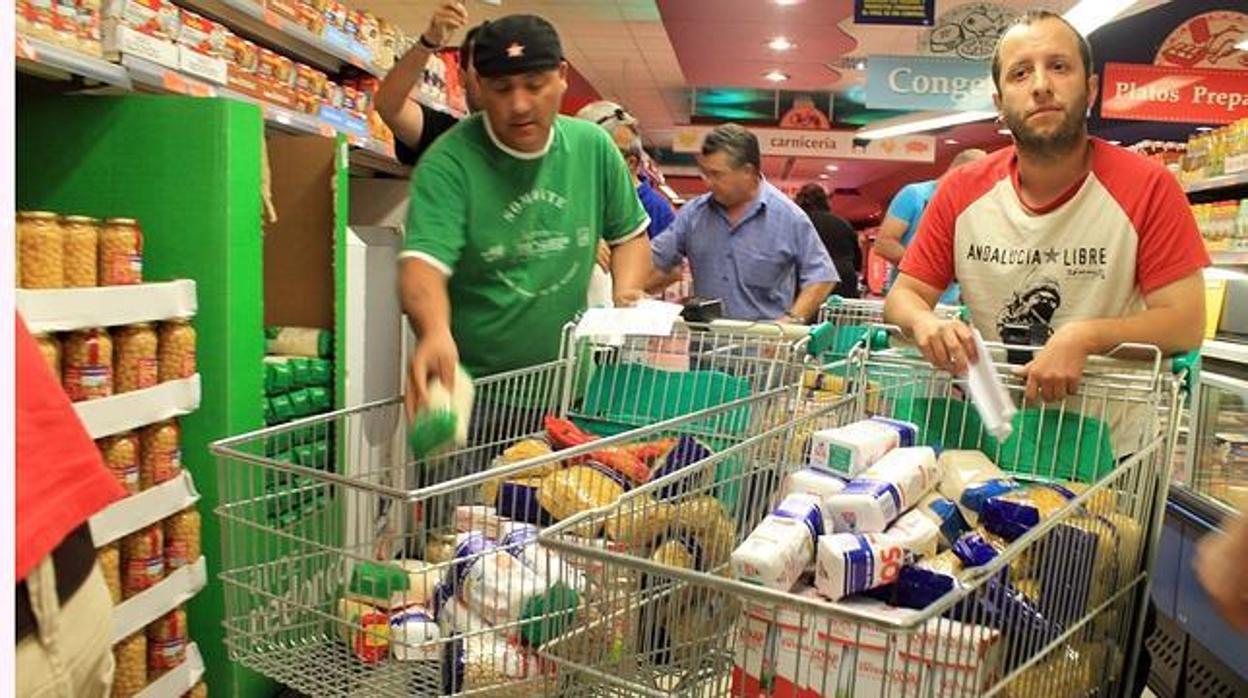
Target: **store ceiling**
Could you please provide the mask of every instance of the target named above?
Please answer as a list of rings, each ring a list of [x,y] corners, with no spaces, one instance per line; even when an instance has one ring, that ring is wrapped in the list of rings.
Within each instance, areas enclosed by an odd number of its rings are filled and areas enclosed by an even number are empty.
[[[922,53],[923,27],[854,26],[852,0],[800,0],[784,7],[773,0],[501,0],[501,5],[479,0],[465,0],[472,23],[505,14],[526,12],[543,15],[559,29],[569,61],[601,97],[621,102],[640,119],[647,145],[655,149],[669,145],[677,126],[690,122],[690,87],[743,87],[844,92],[862,84],[865,74],[857,68],[859,59],[882,54],[906,55]],[[764,168],[769,179],[784,182],[821,181],[829,188],[865,188],[905,177],[916,178],[936,176],[954,154],[965,147],[997,148],[1008,142],[993,123],[981,123],[954,128],[938,134],[937,163],[927,167],[872,161],[835,161],[794,158],[765,158]],[[440,0],[351,0],[397,22],[409,32],[420,32]],[[1062,12],[1075,4],[1075,0],[996,0],[995,4],[1018,9],[1042,8]],[[772,51],[765,43],[777,36],[787,37],[797,47],[784,53]],[[979,0],[937,0],[937,15]],[[791,76],[778,85],[762,77],[773,68]],[[686,194],[697,190],[696,181],[677,179],[676,189]],[[1165,0],[1141,0],[1135,9],[1155,5]],[[838,168],[834,173],[825,168],[831,163]]]

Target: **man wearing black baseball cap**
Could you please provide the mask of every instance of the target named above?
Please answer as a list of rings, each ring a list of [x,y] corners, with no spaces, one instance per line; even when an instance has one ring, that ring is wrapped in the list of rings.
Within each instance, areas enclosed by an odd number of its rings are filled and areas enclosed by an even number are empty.
[[[437,376],[445,386],[453,382],[456,363],[461,361],[470,374],[479,377],[544,363],[558,357],[563,326],[586,307],[586,293],[599,239],[613,245],[610,265],[616,299],[636,297],[651,270],[647,216],[635,194],[625,162],[609,136],[594,124],[558,115],[568,71],[557,32],[546,20],[532,15],[511,15],[483,24],[476,35],[473,59],[482,111],[465,119],[428,149],[415,172],[402,261],[402,304],[420,340],[410,366],[409,406],[423,404],[427,379]]]

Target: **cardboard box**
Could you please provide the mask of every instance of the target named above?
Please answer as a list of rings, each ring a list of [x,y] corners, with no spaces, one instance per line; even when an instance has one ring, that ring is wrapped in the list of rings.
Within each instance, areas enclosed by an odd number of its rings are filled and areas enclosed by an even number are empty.
[[[102,26],[103,51],[110,59],[125,55],[134,55],[173,69],[179,69],[179,51],[174,41],[178,35],[180,24],[179,8],[164,0],[110,0],[104,7]]]
[[[748,604],[743,608],[741,621],[738,625],[737,653],[732,676],[732,696],[765,696],[769,698],[802,698],[805,694],[805,682],[814,647],[813,630],[817,620],[795,608]],[[805,598],[819,599],[817,592],[810,586],[793,592]]]
[[[298,7],[299,3],[295,0],[265,0],[264,6],[269,11],[286,19],[297,21],[299,16],[298,11]]]
[[[190,12],[183,10],[180,17],[180,28],[177,40],[179,48],[179,64],[182,71],[219,84],[228,84],[228,65],[226,58],[230,52],[227,42],[230,32],[222,25]]]
[[[321,106],[325,83],[329,80],[325,73],[304,64],[297,64],[295,70],[295,92],[297,107],[302,112],[316,114]]]
[[[325,25],[325,14],[311,2],[304,1],[299,3],[296,9],[296,22],[318,36],[323,33]]]

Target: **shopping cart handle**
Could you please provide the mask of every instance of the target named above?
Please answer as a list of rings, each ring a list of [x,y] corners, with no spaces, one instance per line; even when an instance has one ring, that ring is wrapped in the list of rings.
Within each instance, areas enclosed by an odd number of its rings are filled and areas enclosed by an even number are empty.
[[[1194,384],[1201,365],[1201,355],[1198,349],[1176,355],[1171,358],[1171,369],[1174,374],[1183,376],[1185,389],[1189,395],[1192,393]]]
[[[831,323],[826,321],[811,327],[808,334],[807,351],[810,356],[820,356],[832,346],[836,336],[836,327]]]

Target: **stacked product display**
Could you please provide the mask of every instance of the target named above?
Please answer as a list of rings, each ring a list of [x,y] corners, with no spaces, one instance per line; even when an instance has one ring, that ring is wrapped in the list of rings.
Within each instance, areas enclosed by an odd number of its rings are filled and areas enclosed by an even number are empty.
[[[1234,174],[1248,170],[1248,119],[1242,119],[1226,126],[1210,131],[1194,135],[1187,144],[1180,174],[1180,178],[1186,185],[1213,178]]]
[[[1208,203],[1192,204],[1192,212],[1208,250],[1213,251],[1237,251],[1248,250],[1248,199],[1232,199]]]

